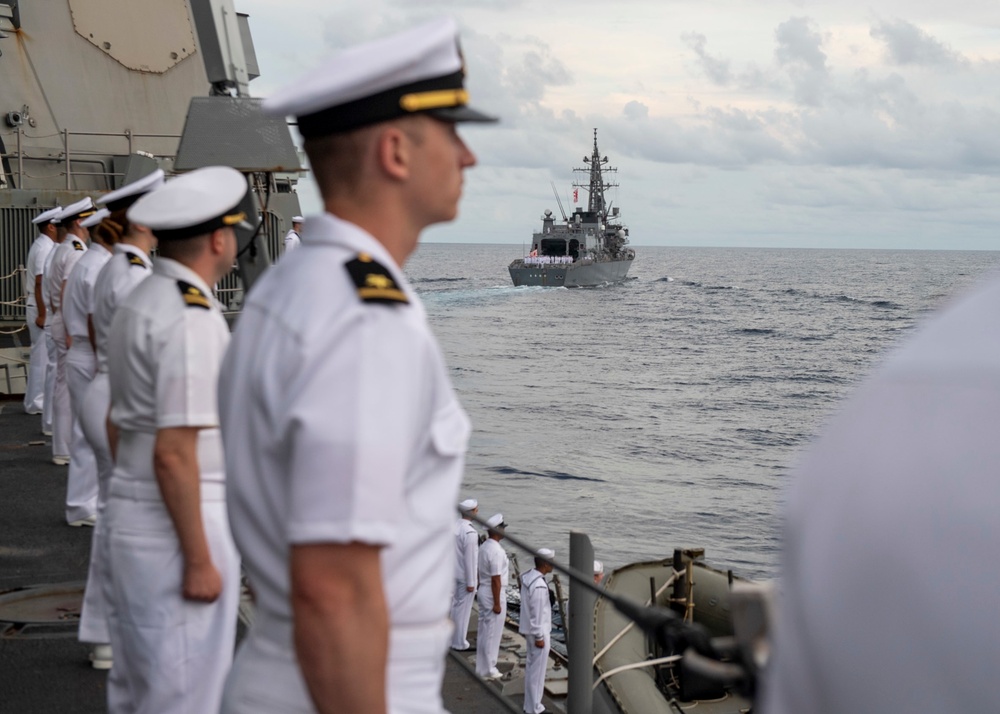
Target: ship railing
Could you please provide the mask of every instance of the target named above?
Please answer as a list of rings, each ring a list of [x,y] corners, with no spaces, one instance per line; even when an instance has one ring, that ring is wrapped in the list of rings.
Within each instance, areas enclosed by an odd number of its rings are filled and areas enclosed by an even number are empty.
[[[173,145],[171,152],[146,153],[154,157],[166,158],[173,157],[180,134],[142,133],[126,130],[119,132],[102,132],[62,130],[56,134],[30,136],[25,133],[23,126],[14,127],[15,141],[14,152],[0,154],[7,162],[16,160],[16,172],[11,169],[16,179],[16,187],[21,189],[30,188],[25,182],[26,178],[38,181],[60,177],[65,177],[65,189],[73,190],[73,177],[101,177],[106,179],[108,190],[114,189],[114,178],[125,176],[123,173],[113,171],[107,164],[108,159],[114,152],[107,150],[74,149],[72,139],[86,137],[121,139],[127,156],[143,150],[137,146],[143,140],[170,140]],[[62,156],[32,156],[25,152],[24,139],[41,140],[53,138],[60,135],[62,142]],[[33,176],[25,172],[25,160],[58,163],[64,167],[59,174],[51,176]],[[74,164],[99,164],[103,171],[84,171],[72,169]]]
[[[24,255],[14,255],[13,247],[9,241],[2,241],[0,245],[0,263],[7,266],[16,266],[4,275],[0,275],[0,323],[17,322],[23,321],[26,308],[27,296],[24,291],[24,283],[26,270],[21,261]],[[23,324],[12,331],[6,327],[0,327],[0,334],[14,334],[25,328]]]

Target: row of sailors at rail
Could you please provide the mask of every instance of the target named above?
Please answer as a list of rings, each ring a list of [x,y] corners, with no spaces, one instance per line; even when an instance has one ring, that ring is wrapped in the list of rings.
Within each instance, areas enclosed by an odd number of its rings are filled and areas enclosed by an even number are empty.
[[[538,255],[537,250],[533,250],[528,256],[524,258],[524,264],[529,265],[569,264],[573,262],[573,257],[568,255],[562,256],[554,256]]]

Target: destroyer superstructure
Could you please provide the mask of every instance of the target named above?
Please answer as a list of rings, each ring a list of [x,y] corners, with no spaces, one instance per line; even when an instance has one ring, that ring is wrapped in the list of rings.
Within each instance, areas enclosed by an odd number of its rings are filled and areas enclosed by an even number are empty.
[[[607,204],[606,191],[619,185],[606,179],[604,175],[617,173],[617,169],[608,165],[608,158],[599,152],[595,127],[592,155],[582,159],[587,166],[573,170],[588,176],[587,182],[574,182],[574,189],[588,192],[587,208],[578,208],[567,218],[557,193],[557,200],[563,220],[558,224],[550,209],[543,214],[541,231],[534,233],[529,254],[512,262],[508,268],[515,286],[585,287],[616,283],[624,280],[635,256],[634,250],[628,247],[628,228],[621,224],[618,207]]]
[[[290,218],[301,211],[295,189],[300,163],[285,122],[261,116],[247,86],[259,74],[247,15],[235,12],[232,0],[0,0],[0,279],[0,317],[0,322],[24,323],[24,297],[19,272],[35,233],[30,219],[44,209],[105,193],[161,167],[169,174],[195,168],[204,163],[228,164],[244,172],[252,189],[246,212],[264,219],[254,247],[244,253],[276,255]],[[222,302],[237,304],[241,283],[235,273],[219,284]]]

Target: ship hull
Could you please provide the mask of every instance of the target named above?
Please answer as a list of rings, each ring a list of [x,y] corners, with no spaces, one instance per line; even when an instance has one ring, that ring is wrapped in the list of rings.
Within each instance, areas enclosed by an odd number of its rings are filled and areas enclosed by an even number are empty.
[[[525,265],[518,260],[508,267],[514,286],[573,287],[591,287],[617,283],[625,279],[633,260],[618,260],[592,263],[583,263],[544,265]]]

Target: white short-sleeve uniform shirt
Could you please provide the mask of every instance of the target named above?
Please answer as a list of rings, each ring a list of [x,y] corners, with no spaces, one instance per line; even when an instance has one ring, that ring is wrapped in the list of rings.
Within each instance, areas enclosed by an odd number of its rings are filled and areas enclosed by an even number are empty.
[[[97,278],[94,289],[92,319],[94,327],[98,372],[107,372],[107,349],[112,321],[117,308],[139,283],[151,275],[152,261],[141,249],[129,244],[119,243],[114,246],[113,255],[103,268]]]
[[[216,385],[221,360],[229,341],[227,324],[208,287],[200,277],[183,264],[161,257],[153,267],[153,274],[134,289],[125,303],[119,306],[113,319],[108,346],[108,362],[112,402],[111,420],[120,430],[154,434],[159,429],[177,427],[200,427],[198,451],[202,480],[222,480],[224,476],[218,420]],[[151,462],[148,473],[127,474],[136,479],[153,478]],[[192,287],[203,297],[185,297],[192,295]]]
[[[284,252],[288,253],[298,248],[301,243],[301,238],[299,233],[293,229],[286,234],[283,242],[284,248]]]
[[[94,285],[101,270],[111,257],[110,251],[99,244],[95,244],[80,257],[67,280],[64,297],[64,319],[67,334],[82,346],[90,346],[87,319],[93,312]]]
[[[44,267],[49,255],[56,245],[48,235],[39,234],[32,243],[26,261],[26,270],[24,276],[24,286],[27,297],[27,305],[32,306],[36,305],[35,288],[35,281],[38,276],[43,274]]]
[[[77,262],[88,249],[86,243],[74,235],[67,235],[64,241],[56,246],[53,251],[51,261],[47,264],[43,278],[43,286],[50,302],[46,305],[51,307],[53,312],[60,311],[63,297],[61,293],[63,284],[68,278]]]
[[[446,367],[419,300],[380,242],[356,226],[326,214],[307,221],[300,248],[270,269],[248,295],[220,376],[220,406],[230,479],[227,496],[233,532],[257,596],[259,627],[289,651],[292,645],[288,550],[295,544],[360,542],[382,546],[381,565],[391,627],[447,621],[455,566],[454,517],[470,424],[452,389]],[[360,256],[383,265],[408,302],[366,302],[344,265]]]
[[[1000,662],[1000,619],[997,615],[1000,484],[1000,280],[996,277],[924,325],[843,407],[794,473],[786,515],[781,593],[772,642],[772,656],[759,710],[768,714],[863,712],[1000,712],[1000,691],[995,685]]]
[[[504,593],[508,583],[509,573],[509,561],[508,556],[499,542],[491,538],[487,538],[480,548],[478,569],[479,573],[479,588],[485,588],[488,594],[492,595],[491,582],[493,576],[501,576],[501,597],[505,597]]]

